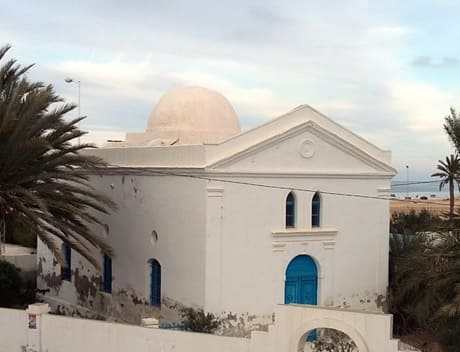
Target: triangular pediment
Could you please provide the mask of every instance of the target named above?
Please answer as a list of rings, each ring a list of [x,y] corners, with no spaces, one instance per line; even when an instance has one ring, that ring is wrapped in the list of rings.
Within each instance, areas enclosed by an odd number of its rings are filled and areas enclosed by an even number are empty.
[[[262,126],[261,129],[266,128],[265,138],[259,138],[265,134],[261,132],[254,133],[254,137],[259,137],[254,143],[250,143],[250,134],[242,136],[242,140],[238,149],[238,136],[229,142],[228,152],[225,156],[225,143],[221,144],[222,150],[221,157],[206,168],[215,170],[219,169],[231,172],[249,172],[253,173],[262,172],[298,173],[307,174],[383,174],[394,175],[395,171],[381,155],[385,155],[383,151],[376,150],[381,153],[377,157],[368,152],[377,147],[368,144],[364,144],[364,140],[339,126],[343,131],[336,128],[332,131],[325,126],[320,124],[322,119],[304,119],[284,130],[279,125],[280,133],[268,133],[274,131],[273,126]],[[359,143],[352,143],[354,137]],[[360,148],[359,142],[367,148]]]

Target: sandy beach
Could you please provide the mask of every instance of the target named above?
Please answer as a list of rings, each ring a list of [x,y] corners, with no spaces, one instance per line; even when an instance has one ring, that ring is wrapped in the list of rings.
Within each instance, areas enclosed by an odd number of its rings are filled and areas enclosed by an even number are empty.
[[[394,199],[390,201],[390,209],[391,213],[400,212],[406,213],[412,210],[418,212],[424,209],[426,209],[434,214],[438,214],[449,211],[449,199],[431,199],[425,200],[416,199],[406,200],[401,199],[397,200]],[[455,203],[456,209],[460,204],[460,197],[456,197]]]

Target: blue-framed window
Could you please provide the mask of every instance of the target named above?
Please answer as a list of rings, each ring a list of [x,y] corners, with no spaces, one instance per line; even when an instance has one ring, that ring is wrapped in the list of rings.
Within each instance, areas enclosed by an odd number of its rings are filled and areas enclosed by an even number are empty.
[[[68,243],[64,242],[62,245],[62,250],[64,257],[66,265],[65,268],[63,265],[61,268],[61,276],[62,280],[69,281],[71,281],[71,247]]]
[[[290,192],[287,197],[286,199],[285,210],[285,224],[286,228],[296,227],[295,226],[295,214],[296,210],[295,197],[293,193],[294,192]]]
[[[103,268],[102,287],[103,291],[107,293],[112,293],[112,260],[107,254],[103,254]]]
[[[150,260],[151,268],[151,284],[150,301],[151,305],[159,307],[161,306],[161,266],[159,262],[155,259]]]
[[[312,227],[319,227],[320,225],[320,219],[321,205],[321,201],[319,193],[315,193],[312,199],[312,208],[311,221]]]

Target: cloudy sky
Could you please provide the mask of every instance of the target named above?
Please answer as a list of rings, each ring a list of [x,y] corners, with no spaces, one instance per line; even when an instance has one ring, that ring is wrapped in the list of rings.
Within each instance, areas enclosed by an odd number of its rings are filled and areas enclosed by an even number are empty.
[[[243,129],[248,129],[304,103],[311,105],[382,148],[392,150],[395,168],[400,172],[396,179],[406,179],[405,164],[410,166],[411,179],[427,180],[439,159],[450,153],[452,149],[442,129],[443,117],[448,114],[450,105],[460,109],[460,0],[423,0],[346,0],[301,1],[243,0],[221,1],[202,0],[60,1],[0,1],[2,10],[0,29],[0,43],[9,43],[14,47],[9,54],[23,63],[37,63],[29,75],[32,79],[52,83],[60,95],[73,102],[77,101],[77,86],[64,83],[63,77],[70,76],[81,80],[81,113],[88,116],[83,126],[95,140],[123,137],[124,131],[144,131],[149,113],[162,93],[172,88],[187,85],[205,86],[220,91],[231,101],[239,117]]]

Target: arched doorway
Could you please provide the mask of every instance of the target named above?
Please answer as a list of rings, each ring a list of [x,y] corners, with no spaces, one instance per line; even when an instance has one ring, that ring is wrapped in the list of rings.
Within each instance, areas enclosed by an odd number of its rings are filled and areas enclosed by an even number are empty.
[[[318,328],[305,333],[300,340],[299,343],[298,351],[303,352],[321,352],[325,351],[344,352],[361,352],[352,338],[340,330],[328,328]],[[313,330],[315,333],[315,339],[310,340],[305,338],[310,335]]]
[[[286,270],[285,277],[285,304],[294,303],[316,305],[317,301],[318,276],[317,267],[313,259],[307,255],[298,255],[290,262]]]
[[[160,307],[161,303],[161,266],[159,262],[155,259],[150,260],[151,268],[151,280],[150,301],[151,305],[155,306]]]

